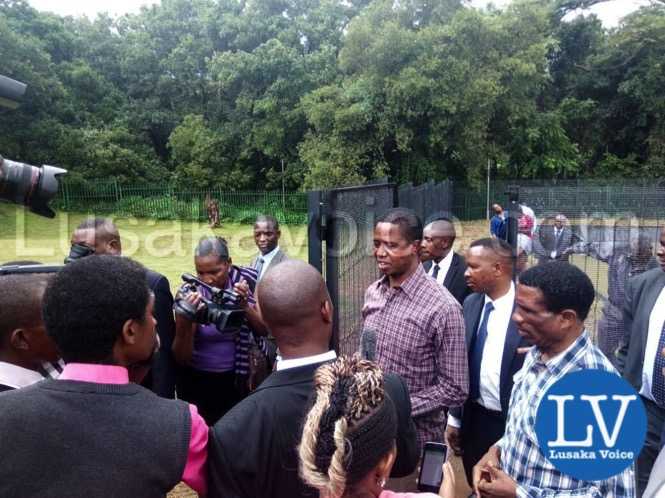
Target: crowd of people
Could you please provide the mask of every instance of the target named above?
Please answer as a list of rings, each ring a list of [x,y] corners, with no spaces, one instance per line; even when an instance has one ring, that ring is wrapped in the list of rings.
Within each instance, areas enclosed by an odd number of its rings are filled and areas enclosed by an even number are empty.
[[[196,274],[172,296],[167,278],[123,256],[120,234],[110,219],[87,219],[72,233],[72,250],[63,268],[26,261],[9,262],[0,269],[0,392],[0,444],[6,456],[0,469],[0,497],[163,496],[182,480],[200,495],[223,498],[277,497],[372,498],[428,497],[429,493],[416,493],[421,450],[427,442],[447,443],[451,451],[461,456],[468,483],[476,497],[657,497],[665,488],[663,445],[665,434],[665,229],[659,237],[655,269],[644,264],[652,242],[641,237],[630,251],[609,256],[619,270],[610,279],[610,294],[602,316],[611,337],[600,349],[592,343],[584,324],[596,296],[590,277],[568,261],[573,238],[562,215],[539,225],[532,210],[521,208],[519,213],[534,220],[518,224],[518,233],[531,241],[516,252],[505,240],[504,213],[497,204],[490,237],[473,241],[463,254],[454,252],[455,228],[450,219],[440,218],[423,227],[416,214],[401,208],[390,210],[375,223],[372,248],[381,277],[367,288],[362,310],[361,355],[340,358],[331,347],[334,309],[322,275],[312,266],[287,256],[279,246],[280,226],[272,216],[258,216],[253,228],[258,254],[247,268],[233,264],[228,245],[222,237],[201,238],[193,254]],[[645,446],[636,463],[615,476],[599,481],[582,481],[560,472],[540,451],[534,429],[537,406],[548,387],[568,373],[591,368],[621,374],[639,391],[649,419]],[[446,462],[439,497],[455,497],[455,475]],[[530,269],[522,254],[535,251],[539,262]],[[583,250],[600,259],[600,249],[586,245]]]

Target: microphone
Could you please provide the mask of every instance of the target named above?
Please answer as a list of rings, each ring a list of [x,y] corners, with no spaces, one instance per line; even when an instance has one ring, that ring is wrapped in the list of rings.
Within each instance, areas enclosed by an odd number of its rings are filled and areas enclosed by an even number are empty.
[[[377,339],[375,330],[367,329],[362,331],[361,336],[360,352],[361,358],[371,361],[375,361]]]

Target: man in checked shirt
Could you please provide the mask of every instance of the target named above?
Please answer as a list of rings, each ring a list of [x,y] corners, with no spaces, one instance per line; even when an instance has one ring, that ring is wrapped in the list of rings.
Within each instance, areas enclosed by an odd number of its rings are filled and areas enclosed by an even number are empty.
[[[366,292],[363,310],[363,331],[373,331],[376,336],[375,359],[384,371],[400,375],[406,382],[410,392],[413,419],[416,426],[419,445],[429,441],[444,443],[446,408],[463,405],[468,393],[468,367],[464,324],[461,307],[450,292],[426,274],[419,261],[418,253],[423,226],[416,215],[409,210],[398,208],[390,211],[376,223],[373,237],[374,253],[382,278],[370,285]]]
[[[577,267],[563,261],[557,261],[531,268],[520,275],[513,318],[520,334],[533,344],[526,356],[521,370],[515,375],[505,432],[503,436],[474,467],[473,478],[476,495],[485,498],[635,498],[635,485],[632,464],[619,474],[604,480],[592,481],[580,480],[559,471],[540,451],[535,428],[537,411],[541,400],[549,388],[566,374],[585,369],[597,369],[618,374],[610,362],[598,348],[592,344],[585,329],[584,323],[595,297],[593,285],[588,276]]]

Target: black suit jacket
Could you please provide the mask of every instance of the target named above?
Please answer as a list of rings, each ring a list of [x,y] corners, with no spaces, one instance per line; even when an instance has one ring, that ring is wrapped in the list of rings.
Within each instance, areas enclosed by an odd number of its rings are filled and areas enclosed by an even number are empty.
[[[443,284],[461,305],[463,303],[466,297],[472,293],[471,289],[467,286],[464,274],[467,267],[464,258],[458,254],[454,253],[449,271],[447,273]],[[431,260],[422,264],[426,272],[429,272],[433,264]]]
[[[223,417],[211,430],[209,442],[209,498],[290,498],[309,497],[318,498],[318,492],[306,486],[298,476],[298,464],[297,447],[300,441],[303,419],[310,405],[309,397],[314,393],[313,379],[315,371],[322,363],[273,372],[258,388]],[[411,407],[407,388],[403,380],[396,375],[385,375],[386,390],[397,408],[399,425],[397,442],[398,456],[393,469],[393,476],[409,475],[415,468],[419,457],[414,426],[410,416]]]
[[[517,349],[528,345],[524,338],[519,335],[516,324],[511,319],[509,325],[504,344],[501,367],[500,382],[500,399],[502,415],[506,418],[513,385],[513,375],[520,370],[524,362],[525,354],[517,353]],[[473,293],[463,303],[463,313],[465,322],[467,350],[470,356],[471,347],[475,339],[485,301],[485,294]],[[450,414],[459,419],[463,418],[463,407],[450,409]],[[464,406],[472,401],[467,400]],[[470,372],[470,375],[475,375],[475,372]]]
[[[160,396],[171,399],[175,398],[176,372],[176,363],[171,348],[175,335],[175,325],[173,311],[173,298],[168,279],[164,276],[151,270],[147,270],[147,282],[155,297],[153,313],[157,323],[156,329],[160,340],[160,350],[154,357],[151,370],[142,384]]]
[[[618,370],[626,380],[632,384],[635,389],[639,391],[642,386],[642,373],[649,326],[650,314],[665,283],[665,272],[660,268],[655,268],[629,279],[626,287],[624,305],[624,336],[617,354],[617,362]]]

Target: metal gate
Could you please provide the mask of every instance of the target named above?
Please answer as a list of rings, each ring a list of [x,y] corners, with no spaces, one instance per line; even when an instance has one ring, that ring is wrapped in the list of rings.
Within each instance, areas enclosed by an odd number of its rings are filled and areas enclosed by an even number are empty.
[[[348,355],[358,351],[362,320],[362,309],[366,288],[380,276],[373,255],[373,231],[376,220],[388,210],[398,206],[411,208],[424,220],[445,215],[449,216],[452,203],[452,185],[449,181],[438,184],[431,182],[420,186],[404,185],[398,189],[395,184],[387,183],[313,192],[309,193],[308,203],[309,211],[309,262],[323,273],[335,309],[334,320],[333,347],[341,354]]]

